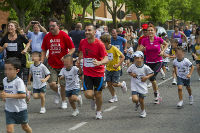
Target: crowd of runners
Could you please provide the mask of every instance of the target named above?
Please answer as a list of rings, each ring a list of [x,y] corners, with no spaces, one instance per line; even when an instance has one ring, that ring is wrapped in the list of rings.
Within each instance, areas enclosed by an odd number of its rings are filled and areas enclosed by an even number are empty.
[[[8,133],[14,133],[14,124],[21,124],[23,130],[28,133],[32,133],[32,130],[28,123],[28,117],[27,104],[31,104],[30,98],[41,99],[41,105],[40,114],[49,113],[45,106],[45,95],[47,90],[47,86],[55,92],[54,104],[60,104],[62,109],[67,109],[68,105],[66,99],[73,109],[72,116],[78,116],[80,112],[78,108],[85,105],[81,95],[82,90],[85,97],[91,101],[91,109],[95,110],[95,119],[102,119],[102,91],[107,88],[109,90],[111,98],[108,102],[113,103],[119,101],[114,87],[120,87],[123,93],[126,93],[129,88],[131,90],[132,100],[135,105],[135,110],[141,109],[140,117],[144,118],[148,115],[145,110],[145,104],[144,100],[148,92],[148,87],[152,86],[154,93],[154,104],[160,104],[162,100],[162,94],[160,94],[156,78],[160,71],[162,80],[165,80],[166,71],[171,70],[173,77],[172,85],[177,85],[179,99],[176,107],[180,109],[183,105],[183,95],[182,90],[185,85],[189,95],[189,104],[193,105],[193,99],[190,81],[191,76],[194,70],[195,64],[200,81],[200,28],[195,24],[183,26],[183,29],[176,25],[170,38],[166,32],[157,34],[157,28],[151,23],[145,24],[138,30],[134,26],[122,27],[115,29],[109,29],[109,27],[89,24],[85,26],[84,31],[81,23],[77,23],[74,30],[67,32],[60,29],[60,23],[57,19],[53,18],[49,20],[49,32],[37,21],[31,21],[25,29],[21,29],[16,21],[10,21],[5,29],[4,33],[0,39],[0,58],[1,78],[2,86],[0,94],[0,98],[5,102],[5,111],[7,130]],[[131,84],[127,86],[126,81],[120,81],[120,77],[126,72],[130,76]],[[194,60],[190,60],[185,57],[186,52],[190,53]],[[171,60],[174,66],[171,68],[167,65]],[[3,73],[6,75],[2,78]]]

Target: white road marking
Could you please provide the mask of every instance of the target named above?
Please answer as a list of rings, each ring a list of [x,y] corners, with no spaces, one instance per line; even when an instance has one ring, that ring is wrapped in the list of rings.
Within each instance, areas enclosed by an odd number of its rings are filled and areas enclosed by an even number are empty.
[[[68,131],[73,131],[79,128],[88,123],[89,122],[82,122],[80,123],[79,123],[73,127],[68,129]]]
[[[107,112],[111,111],[116,108],[118,107],[116,106],[112,106],[109,108],[104,110],[103,112]]]

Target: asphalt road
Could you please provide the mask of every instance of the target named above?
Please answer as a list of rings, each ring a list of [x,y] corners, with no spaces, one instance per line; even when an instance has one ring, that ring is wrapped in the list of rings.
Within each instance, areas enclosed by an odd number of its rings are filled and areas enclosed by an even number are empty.
[[[176,105],[178,101],[177,86],[170,85],[172,81],[171,76],[171,70],[167,73],[166,80],[162,80],[159,73],[157,79],[159,86],[161,95],[163,99],[162,103],[158,105],[153,104],[153,92],[151,88],[145,100],[147,116],[146,118],[140,118],[139,115],[140,111],[134,111],[135,107],[130,98],[131,94],[130,87],[130,78],[124,69],[124,74],[121,78],[121,82],[123,80],[127,82],[128,88],[128,92],[125,94],[123,94],[120,88],[116,88],[117,93],[119,101],[115,103],[108,103],[108,100],[112,97],[106,88],[103,92],[103,120],[95,120],[95,112],[90,109],[90,101],[86,99],[82,92],[83,102],[83,106],[79,108],[80,114],[78,117],[71,117],[72,110],[68,103],[68,109],[65,110],[59,109],[60,105],[56,105],[53,103],[54,97],[54,93],[48,88],[46,99],[46,107],[47,111],[46,114],[39,114],[40,108],[40,100],[34,100],[33,98],[28,106],[29,114],[29,123],[33,130],[33,133],[66,133],[70,132],[77,133],[120,133],[124,132],[129,133],[186,133],[199,133],[200,121],[200,82],[197,75],[196,68],[193,74],[191,80],[191,85],[193,93],[194,99],[194,105],[189,105],[188,93],[184,88],[184,107],[181,109],[177,109]],[[5,126],[4,102],[0,101],[0,133],[6,133]],[[16,125],[15,130],[16,133],[21,133],[23,132],[20,125]],[[186,56],[190,59],[192,57]],[[170,62],[170,69],[172,66]]]

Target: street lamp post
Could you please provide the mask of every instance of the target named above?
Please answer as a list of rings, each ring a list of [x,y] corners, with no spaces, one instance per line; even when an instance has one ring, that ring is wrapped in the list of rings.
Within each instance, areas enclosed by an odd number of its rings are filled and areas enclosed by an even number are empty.
[[[94,4],[95,0],[93,0],[92,3],[93,16],[93,24],[96,25],[95,12],[95,5]]]

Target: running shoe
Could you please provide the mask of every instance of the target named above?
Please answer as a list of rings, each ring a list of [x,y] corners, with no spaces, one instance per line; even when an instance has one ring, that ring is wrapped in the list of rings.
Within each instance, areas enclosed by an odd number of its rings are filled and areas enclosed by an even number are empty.
[[[40,114],[42,114],[46,113],[46,111],[45,107],[41,107]]]
[[[78,101],[77,102],[79,107],[81,107],[83,103],[82,98],[82,96],[80,94],[78,97]]]
[[[143,110],[140,115],[141,118],[145,118],[147,114],[145,110]]]
[[[75,117],[79,115],[79,110],[77,109],[75,109],[72,114],[73,117]]]
[[[102,119],[102,114],[99,110],[96,114],[96,119],[100,119],[98,120]]]
[[[66,101],[62,101],[61,108],[63,109],[67,109],[67,102]]]
[[[192,105],[193,103],[193,96],[191,96],[193,95],[189,96],[189,104]]]
[[[147,86],[148,88],[152,87],[152,83],[150,82]]]
[[[173,85],[177,85],[177,82],[175,78],[174,77],[172,84]]]
[[[109,101],[111,103],[117,102],[118,100],[117,96],[112,97]]]
[[[126,83],[124,80],[122,83],[122,87],[121,88],[123,93],[126,93],[127,92],[127,88]]]
[[[182,100],[177,103],[177,107],[180,108],[183,106],[183,100]]]

